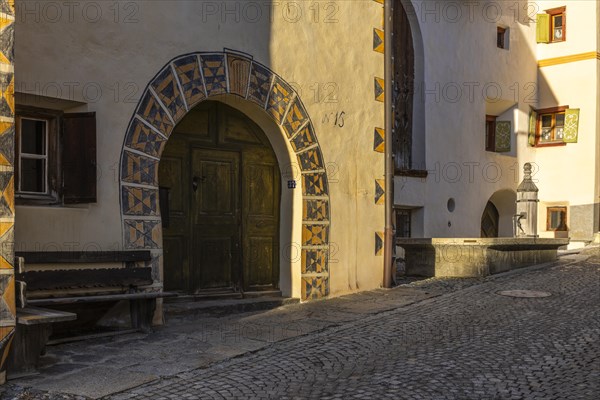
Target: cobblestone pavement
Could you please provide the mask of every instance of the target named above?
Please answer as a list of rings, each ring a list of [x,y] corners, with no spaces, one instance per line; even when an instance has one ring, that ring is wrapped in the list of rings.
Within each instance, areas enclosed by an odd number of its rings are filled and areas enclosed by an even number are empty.
[[[292,399],[400,398],[405,399],[597,399],[600,394],[600,349],[598,341],[600,326],[598,307],[600,303],[600,259],[596,257],[584,261],[502,277],[449,294],[314,334],[277,343],[267,348],[226,362],[140,387],[112,397],[116,400],[132,399],[257,398]],[[523,289],[549,291],[553,296],[542,298],[516,298],[497,295],[498,290]]]
[[[372,398],[417,399],[595,399],[600,397],[600,313],[600,255],[597,247],[585,257],[575,256],[579,261],[563,260],[553,266],[537,267],[483,279],[438,279],[413,282],[407,285],[413,292],[416,288],[431,293],[400,304],[407,294],[397,290],[368,292],[339,299],[282,307],[271,314],[271,322],[279,315],[288,317],[292,310],[308,321],[313,310],[329,310],[328,323],[300,335],[254,347],[227,360],[208,364],[202,368],[166,375],[151,382],[105,398],[112,400],[145,399],[221,399],[225,398],[322,399]],[[11,387],[0,398],[23,399],[82,399],[83,397]],[[551,292],[553,296],[542,298],[517,298],[501,296],[496,292],[511,289],[531,289]]]

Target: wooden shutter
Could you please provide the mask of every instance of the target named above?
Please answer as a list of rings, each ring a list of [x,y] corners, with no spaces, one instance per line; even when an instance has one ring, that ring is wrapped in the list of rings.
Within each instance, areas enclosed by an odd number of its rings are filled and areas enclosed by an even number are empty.
[[[536,35],[537,43],[550,43],[550,15],[545,13],[543,14],[537,14],[536,23]]]
[[[63,188],[63,200],[64,204],[96,203],[96,180],[96,122],[95,113],[82,113],[64,114],[64,119],[62,137],[62,166]]]
[[[495,152],[509,152],[511,149],[511,121],[496,121],[495,128]]]
[[[578,140],[578,135],[579,115],[580,109],[566,109],[565,112],[565,122],[564,129],[563,142],[568,143],[576,143]]]
[[[537,111],[532,109],[530,113],[529,120],[528,142],[530,146],[535,146],[536,132],[538,114]]]

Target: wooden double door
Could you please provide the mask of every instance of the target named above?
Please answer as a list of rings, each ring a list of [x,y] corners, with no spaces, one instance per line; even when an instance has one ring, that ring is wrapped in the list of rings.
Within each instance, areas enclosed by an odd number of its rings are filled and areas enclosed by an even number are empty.
[[[264,132],[241,112],[218,102],[206,102],[189,113],[174,130],[164,150],[159,167],[160,200],[163,224],[164,272],[165,289],[197,294],[209,290],[245,291],[270,290],[278,287],[279,273],[279,226],[280,174],[275,155]]]

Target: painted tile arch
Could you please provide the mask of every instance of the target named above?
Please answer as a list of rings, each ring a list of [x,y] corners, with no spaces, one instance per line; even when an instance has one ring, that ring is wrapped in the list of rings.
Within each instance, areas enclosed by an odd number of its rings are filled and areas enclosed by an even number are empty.
[[[301,172],[301,183],[303,199],[301,252],[301,291],[303,300],[321,298],[329,295],[329,246],[330,208],[328,180],[322,153],[311,121],[299,96],[287,82],[267,67],[255,61],[252,56],[243,53],[226,51],[222,52],[200,52],[185,54],[174,58],[162,68],[148,84],[130,121],[124,140],[120,161],[120,198],[124,245],[125,249],[148,249],[153,255],[152,266],[157,277],[162,255],[162,234],[158,195],[158,164],[165,145],[176,124],[197,104],[216,95],[228,94],[241,97],[258,105],[280,126],[282,134],[290,143],[296,154]]]

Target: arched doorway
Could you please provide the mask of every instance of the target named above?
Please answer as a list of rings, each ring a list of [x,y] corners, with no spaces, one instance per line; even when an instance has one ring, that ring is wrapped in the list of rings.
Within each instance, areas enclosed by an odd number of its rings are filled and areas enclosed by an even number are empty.
[[[481,220],[481,238],[489,238],[498,237],[499,227],[499,214],[497,209],[492,202],[488,201],[482,215]]]
[[[287,200],[280,208],[287,207],[291,216],[290,230],[298,229],[297,239],[283,242],[279,252],[280,286],[290,288],[287,293],[297,293],[303,299],[323,298],[329,294],[330,200],[326,164],[310,117],[299,96],[285,80],[247,54],[228,50],[224,52],[197,52],[176,57],[166,64],[150,82],[141,97],[128,126],[120,156],[120,206],[123,225],[123,245],[126,250],[150,250],[153,259],[145,264],[153,267],[155,286],[148,290],[161,290],[165,279],[163,248],[163,219],[159,207],[159,164],[165,147],[174,129],[185,116],[207,99],[217,99],[225,103],[234,98],[240,105],[239,109],[252,108],[253,120],[267,118],[275,128],[277,140],[282,144],[276,154],[287,162],[280,163],[282,175],[286,177],[288,188],[299,195],[298,201],[286,191]],[[274,149],[273,132],[266,132]],[[293,172],[284,175],[284,170]]]
[[[197,293],[206,290],[245,291],[270,290],[278,288],[279,270],[279,231],[280,175],[276,156],[265,133],[248,117],[234,108],[215,101],[206,101],[192,109],[175,127],[163,152],[159,166],[160,199],[163,231],[164,275],[165,290]]]

